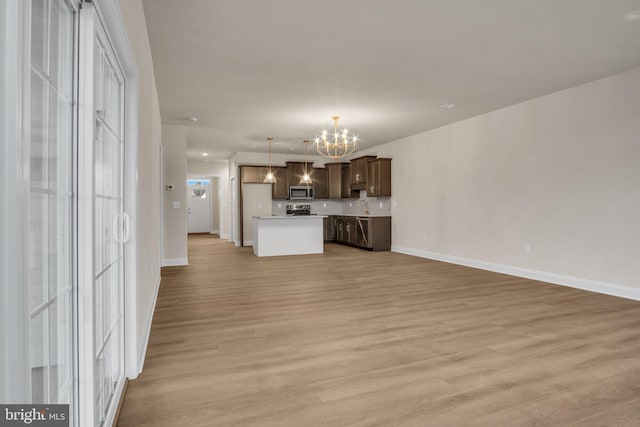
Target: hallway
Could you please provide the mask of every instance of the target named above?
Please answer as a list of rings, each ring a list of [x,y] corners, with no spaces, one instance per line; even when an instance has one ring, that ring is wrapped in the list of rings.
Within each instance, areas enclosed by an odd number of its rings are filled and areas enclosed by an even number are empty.
[[[267,426],[462,425],[469,426],[604,425],[613,420],[640,423],[640,306],[637,302],[389,252],[368,252],[328,243],[325,255],[255,258],[250,248],[239,248],[207,234],[189,237],[190,266],[164,268],[145,366],[139,378],[129,383],[118,426],[220,426],[243,425]]]

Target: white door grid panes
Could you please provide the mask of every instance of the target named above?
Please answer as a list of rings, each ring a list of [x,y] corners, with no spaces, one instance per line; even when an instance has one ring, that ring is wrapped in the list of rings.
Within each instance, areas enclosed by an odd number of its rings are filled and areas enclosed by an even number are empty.
[[[28,121],[29,140],[28,145],[30,165],[29,169],[28,234],[28,251],[27,266],[29,311],[30,315],[29,328],[30,392],[32,403],[74,404],[73,291],[72,222],[73,190],[73,110],[74,106],[73,75],[75,57],[73,48],[77,14],[73,6],[64,0],[33,0],[31,4],[30,23],[31,30],[29,92],[30,113]]]
[[[123,352],[123,243],[127,238],[128,220],[123,211],[123,146],[124,78],[104,32],[100,27],[95,38],[94,55],[94,92],[95,122],[93,152],[93,174],[94,178],[93,201],[94,220],[93,253],[94,373],[95,425],[102,425],[113,400],[114,394],[124,379]]]

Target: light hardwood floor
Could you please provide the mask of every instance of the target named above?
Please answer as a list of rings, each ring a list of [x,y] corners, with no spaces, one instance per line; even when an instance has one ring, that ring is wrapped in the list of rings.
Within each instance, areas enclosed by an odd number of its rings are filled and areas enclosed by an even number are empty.
[[[255,258],[250,248],[235,248],[231,243],[202,235],[189,238],[189,266],[164,268],[145,366],[139,378],[129,383],[118,426],[522,426],[640,426],[640,302],[632,301],[389,252],[372,253],[329,243],[324,255]]]

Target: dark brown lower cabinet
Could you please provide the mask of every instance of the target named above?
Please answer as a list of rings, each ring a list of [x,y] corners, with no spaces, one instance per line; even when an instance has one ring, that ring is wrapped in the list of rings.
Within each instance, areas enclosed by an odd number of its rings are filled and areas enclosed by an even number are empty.
[[[330,216],[325,223],[325,240],[357,247],[374,251],[387,251],[391,249],[391,217],[386,216],[382,217],[360,216]],[[333,233],[334,239],[327,239],[328,233]],[[327,231],[327,227],[332,227],[332,230]]]
[[[324,241],[327,242],[335,241],[336,240],[335,217],[333,216],[329,216],[324,218],[324,229],[323,227],[324,235]]]

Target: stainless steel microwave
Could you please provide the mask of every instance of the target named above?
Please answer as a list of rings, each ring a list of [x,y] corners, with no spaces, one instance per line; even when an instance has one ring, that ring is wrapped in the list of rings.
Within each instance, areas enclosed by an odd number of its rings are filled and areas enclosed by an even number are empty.
[[[311,186],[289,186],[289,200],[309,200],[314,199],[314,188]]]

